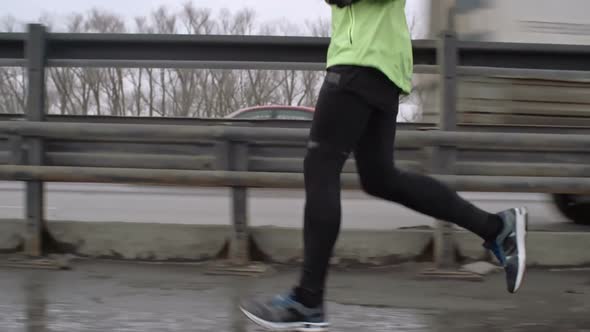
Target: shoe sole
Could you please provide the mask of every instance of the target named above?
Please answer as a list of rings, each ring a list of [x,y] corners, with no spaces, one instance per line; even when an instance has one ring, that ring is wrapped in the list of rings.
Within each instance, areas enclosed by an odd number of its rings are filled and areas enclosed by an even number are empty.
[[[284,332],[325,332],[329,330],[329,323],[275,323],[266,321],[252,314],[242,307],[240,309],[246,317],[254,323],[266,329],[271,331]]]
[[[515,208],[516,216],[517,242],[518,257],[519,265],[514,290],[512,290],[512,293],[516,293],[519,289],[523,281],[526,270],[526,242],[528,226],[528,211],[524,208]]]

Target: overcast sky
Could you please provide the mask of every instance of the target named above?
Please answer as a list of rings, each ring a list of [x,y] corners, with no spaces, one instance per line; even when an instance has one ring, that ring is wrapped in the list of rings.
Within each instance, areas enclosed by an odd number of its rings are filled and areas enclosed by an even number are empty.
[[[42,12],[46,12],[58,15],[65,15],[72,12],[84,12],[94,7],[110,10],[126,17],[145,15],[162,5],[173,8],[179,8],[187,0],[50,0],[4,0],[2,6],[2,12],[13,16],[20,20],[30,21],[38,18]],[[237,9],[248,7],[254,8],[259,14],[261,20],[268,20],[286,17],[293,21],[304,22],[306,18],[313,18],[321,16],[327,17],[330,9],[320,0],[299,0],[295,1],[277,0],[193,0],[195,6],[216,9],[226,8]]]
[[[0,16],[5,15],[14,16],[18,21],[27,23],[36,21],[44,12],[56,17],[65,17],[72,13],[85,12],[92,8],[105,9],[123,16],[129,20],[136,16],[146,15],[163,4],[171,8],[179,8],[188,0],[2,0]],[[255,9],[258,15],[258,22],[279,20],[285,18],[293,23],[302,24],[308,19],[313,21],[319,17],[329,18],[330,8],[321,0],[296,0],[292,1],[282,0],[193,0],[194,5],[198,7],[208,7],[216,11],[225,8],[236,10],[246,7]],[[412,12],[420,11],[426,0],[408,0],[408,10]]]

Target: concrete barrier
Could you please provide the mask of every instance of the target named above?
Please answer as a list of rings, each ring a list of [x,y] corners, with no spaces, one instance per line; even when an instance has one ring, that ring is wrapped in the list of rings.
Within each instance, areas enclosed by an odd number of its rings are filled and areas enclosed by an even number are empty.
[[[383,262],[391,260],[411,260],[420,255],[428,245],[431,240],[431,231],[419,230],[394,230],[390,231],[374,230],[343,230],[336,245],[335,254],[336,260],[341,259],[362,262]],[[289,262],[301,260],[303,246],[303,237],[301,229],[287,228],[261,227],[252,229],[252,235],[261,251],[270,255],[273,260],[280,262]]]
[[[24,238],[23,235],[25,231],[25,225],[24,221],[19,222],[17,221],[0,220],[0,252],[9,252],[18,250],[20,245],[21,247],[24,242]]]
[[[161,261],[202,261],[214,259],[223,251],[230,232],[230,226],[214,226],[146,223],[84,222],[50,221],[49,224],[53,238],[71,253],[92,258],[110,258],[132,260]],[[388,231],[378,230],[348,230],[344,229],[337,243],[334,262],[346,261],[375,264],[382,264],[419,259],[429,259],[432,236],[431,229],[401,229]],[[590,264],[590,250],[587,244],[590,240],[590,232],[566,232],[541,231],[528,233],[528,265],[547,266],[577,266]],[[274,262],[291,263],[300,261],[302,254],[302,234],[301,229],[269,227],[253,227],[250,231],[258,249]],[[0,220],[0,252],[17,251],[24,241],[23,236],[25,229],[23,221],[7,220]],[[490,257],[483,248],[481,239],[468,232],[458,231],[455,235],[459,255],[469,260],[484,260]]]

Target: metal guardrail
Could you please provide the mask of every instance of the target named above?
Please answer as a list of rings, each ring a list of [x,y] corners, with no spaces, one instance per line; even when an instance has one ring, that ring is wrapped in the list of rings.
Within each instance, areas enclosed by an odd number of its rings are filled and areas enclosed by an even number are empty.
[[[13,138],[0,147],[0,164],[25,164],[23,145],[30,138],[41,137],[47,141],[45,164],[53,166],[137,168],[191,170],[216,170],[216,142],[243,142],[249,144],[248,169],[257,172],[301,172],[307,129],[287,129],[244,127],[204,127],[172,125],[131,125],[52,123],[0,123],[0,133]],[[412,130],[401,130],[398,135],[397,154],[397,163],[401,168],[417,171],[428,171],[428,154],[421,149],[439,144],[457,147],[458,155],[455,164],[455,175],[519,176],[564,176],[590,176],[590,168],[587,163],[573,163],[575,159],[581,159],[587,149],[590,136],[582,135],[529,134],[503,134],[499,140],[496,133],[465,133],[457,132],[443,133],[436,131],[417,132]],[[345,167],[345,172],[355,172],[354,163],[351,159]],[[515,152],[523,155],[515,158]],[[540,140],[546,144],[539,145]]]
[[[86,182],[117,182],[233,187],[233,214],[232,257],[239,262],[247,262],[247,187],[302,188],[301,166],[308,129],[306,122],[289,125],[281,124],[281,128],[220,120],[134,119],[135,124],[120,123],[120,119],[104,118],[85,124],[91,118],[47,116],[44,112],[44,68],[50,66],[190,67],[194,68],[323,69],[329,39],[320,38],[278,37],[62,34],[46,33],[41,25],[30,25],[28,34],[0,34],[0,65],[27,65],[29,86],[26,118],[7,116],[0,123],[0,135],[7,138],[0,142],[0,179],[27,181],[27,252],[32,255],[42,255],[42,235],[45,227],[43,213],[43,181]],[[457,189],[472,191],[506,191],[590,194],[590,163],[588,129],[515,127],[511,128],[460,127],[456,121],[456,87],[458,75],[499,72],[539,72],[545,74],[566,73],[585,76],[590,72],[590,47],[584,46],[465,42],[457,41],[453,33],[447,33],[438,41],[429,40],[413,42],[416,70],[442,73],[442,117],[439,124],[405,125],[399,133],[396,155],[402,168],[428,172]],[[441,266],[452,265],[449,249],[448,229],[441,227],[437,241],[437,263]],[[344,188],[359,189],[352,160],[347,163],[343,177]]]
[[[154,184],[165,184],[181,186],[256,188],[295,189],[304,187],[303,175],[298,173],[257,172],[247,171],[209,171],[150,169],[124,168],[67,167],[59,166],[10,166],[0,166],[0,180],[36,181],[60,182]],[[590,177],[549,177],[543,178],[528,176],[504,176],[500,178],[493,176],[472,176],[432,175],[437,179],[458,190],[469,191],[550,193],[556,190],[576,194],[587,194],[590,186]],[[352,174],[344,174],[343,179],[343,189],[362,189],[356,176]]]
[[[47,47],[45,57],[48,66],[117,67],[170,67],[255,69],[323,69],[326,59],[326,53],[329,43],[329,38],[308,37],[238,36],[122,34],[45,33],[44,38]],[[587,60],[590,55],[590,46],[461,41],[457,41],[457,65],[472,74],[487,70],[542,70],[586,72],[590,70],[590,64]],[[0,33],[0,64],[11,62],[25,64],[26,56],[26,42],[29,37],[27,33]],[[418,69],[437,65],[437,40],[432,40],[413,40],[414,62]]]
[[[28,122],[16,122],[0,123],[0,134],[12,136],[88,141],[172,142],[179,143],[191,143],[206,140],[244,141],[276,141],[303,142],[307,139],[309,130],[302,128],[257,128],[222,126],[207,126],[157,125],[159,126],[128,124],[103,124]],[[398,144],[421,147],[428,146],[473,146],[477,147],[486,146],[497,148],[509,148],[518,150],[535,149],[541,149],[549,151],[556,149],[576,151],[590,151],[590,136],[586,135],[566,134],[542,134],[530,133],[526,134],[510,133],[501,134],[488,132],[466,132],[416,131],[402,130],[396,138]]]
[[[299,37],[201,35],[101,34],[47,33],[46,38],[46,57],[48,66],[66,67],[71,66],[97,67],[180,67],[220,69],[299,69],[322,70],[326,61],[326,54],[329,43],[329,38]],[[24,33],[0,34],[0,61],[24,63],[26,42],[28,35]],[[434,40],[414,41],[414,52],[416,64],[432,65],[436,63],[436,49]]]

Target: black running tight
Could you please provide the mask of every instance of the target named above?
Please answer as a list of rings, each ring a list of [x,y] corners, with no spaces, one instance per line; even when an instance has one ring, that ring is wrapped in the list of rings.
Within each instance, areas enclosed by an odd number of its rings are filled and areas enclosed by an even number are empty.
[[[304,264],[300,283],[295,292],[307,306],[313,306],[321,303],[329,263],[340,228],[341,218],[340,176],[344,164],[350,153],[354,154],[363,189],[372,196],[400,204],[416,211],[437,219],[452,222],[473,232],[485,239],[490,239],[500,232],[501,223],[496,216],[480,210],[443,184],[430,177],[402,171],[394,167],[394,142],[398,109],[399,89],[380,72],[374,69],[349,66],[340,66],[329,69],[318,100],[310,134],[308,150],[304,163],[306,194],[304,217]]]

